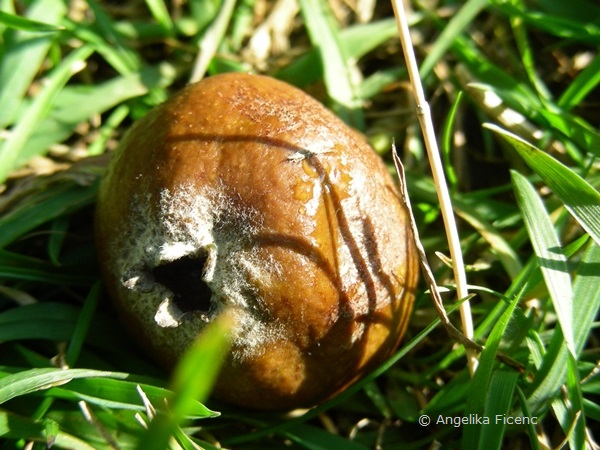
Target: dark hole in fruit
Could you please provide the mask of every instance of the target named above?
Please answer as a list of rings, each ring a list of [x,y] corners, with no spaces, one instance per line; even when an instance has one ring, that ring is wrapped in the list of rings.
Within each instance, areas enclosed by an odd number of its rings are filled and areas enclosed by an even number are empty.
[[[207,284],[202,281],[202,273],[207,257],[189,255],[153,268],[152,272],[157,282],[165,286],[174,293],[174,301],[178,308],[183,312],[195,312],[208,313],[210,306],[211,291]]]

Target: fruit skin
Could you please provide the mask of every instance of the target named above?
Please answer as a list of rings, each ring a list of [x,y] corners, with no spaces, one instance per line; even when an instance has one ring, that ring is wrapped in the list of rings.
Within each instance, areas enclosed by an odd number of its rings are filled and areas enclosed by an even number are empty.
[[[151,355],[169,369],[205,325],[227,307],[235,318],[230,351],[214,391],[216,398],[251,409],[284,410],[312,406],[338,393],[387,358],[398,345],[410,315],[419,266],[404,209],[387,168],[363,139],[315,100],[290,85],[265,76],[242,74],[227,74],[210,77],[183,90],[135,124],[123,140],[102,183],[97,206],[96,227],[97,244],[105,283],[127,329]]]

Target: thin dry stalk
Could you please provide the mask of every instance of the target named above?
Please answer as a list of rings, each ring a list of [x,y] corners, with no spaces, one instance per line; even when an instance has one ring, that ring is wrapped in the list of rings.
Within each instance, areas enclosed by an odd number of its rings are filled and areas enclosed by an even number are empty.
[[[409,75],[417,110],[417,114],[423,134],[426,147],[441,210],[449,246],[458,298],[463,299],[469,295],[460,244],[460,240],[457,229],[448,188],[446,182],[429,107],[426,100],[419,74],[406,16],[401,0],[392,0],[396,21]],[[460,313],[463,333],[469,339],[473,339],[473,326],[469,301],[464,301],[460,307]],[[477,352],[470,348],[466,348],[467,362],[471,375],[475,372],[477,365]]]

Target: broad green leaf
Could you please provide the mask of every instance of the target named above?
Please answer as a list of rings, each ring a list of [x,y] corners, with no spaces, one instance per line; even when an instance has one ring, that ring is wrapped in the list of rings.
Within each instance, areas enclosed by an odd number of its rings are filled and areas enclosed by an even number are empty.
[[[485,127],[497,133],[513,147],[525,161],[544,181],[561,200],[567,209],[579,223],[590,235],[600,245],[600,193],[576,173],[549,155],[515,135],[492,124],[486,124]]]

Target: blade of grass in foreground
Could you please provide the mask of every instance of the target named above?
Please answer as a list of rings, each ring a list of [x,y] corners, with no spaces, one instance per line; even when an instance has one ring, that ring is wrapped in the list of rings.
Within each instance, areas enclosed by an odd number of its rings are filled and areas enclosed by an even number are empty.
[[[0,379],[0,404],[1,404],[13,398],[66,383],[71,380],[77,378],[102,377],[110,377],[120,379],[126,378],[128,375],[122,373],[82,369],[71,369],[44,368],[40,369],[32,369],[8,375]]]
[[[570,275],[566,258],[562,250],[561,244],[542,201],[537,194],[532,186],[524,176],[515,171],[511,171],[518,206],[522,212],[524,222],[537,258],[566,342],[567,347],[572,355],[575,355],[575,346],[573,334],[573,295]]]
[[[140,450],[161,450],[167,448],[170,438],[177,435],[181,424],[197,401],[203,402],[209,395],[224,360],[229,337],[228,336],[234,319],[227,311],[209,325],[185,354],[176,367],[171,384],[171,388],[175,394],[169,405],[169,412],[158,414],[151,422],[147,432],[143,435],[136,447]]]
[[[576,173],[549,155],[515,135],[492,124],[484,124],[485,127],[497,133],[513,147],[525,161],[544,181],[561,200],[567,209],[579,223],[600,246],[600,193]]]

